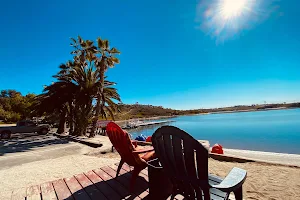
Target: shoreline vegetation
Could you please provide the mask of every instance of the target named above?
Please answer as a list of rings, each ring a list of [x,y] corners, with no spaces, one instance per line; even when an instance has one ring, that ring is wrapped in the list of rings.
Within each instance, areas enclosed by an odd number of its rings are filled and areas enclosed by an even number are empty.
[[[132,118],[128,119],[116,120],[115,121],[118,125],[122,126],[126,124],[126,122],[134,121],[139,120],[159,120],[164,119],[175,118],[181,116],[189,116],[198,115],[217,114],[227,114],[234,113],[247,112],[251,112],[268,111],[277,110],[296,109],[300,107],[277,107],[275,108],[256,109],[242,110],[223,111],[219,111],[207,113],[186,114],[176,115],[162,116],[144,117]],[[103,120],[105,120],[104,118]],[[112,120],[111,118],[110,120]]]
[[[119,105],[121,112],[115,115],[115,121],[120,123],[132,120],[138,120],[142,119],[147,120],[155,120],[162,119],[171,118],[179,116],[196,115],[203,114],[217,114],[228,113],[249,112],[264,111],[289,109],[300,108],[300,102],[295,103],[270,104],[250,105],[252,106],[244,105],[218,108],[206,109],[182,110],[176,110],[168,108],[163,108],[162,106],[142,105],[137,104],[131,105],[123,104]],[[108,120],[112,120],[111,118]]]

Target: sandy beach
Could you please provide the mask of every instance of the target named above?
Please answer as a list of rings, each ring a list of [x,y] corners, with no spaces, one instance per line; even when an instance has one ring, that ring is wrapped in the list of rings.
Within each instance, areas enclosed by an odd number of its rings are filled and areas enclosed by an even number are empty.
[[[295,167],[291,167],[279,166],[272,164],[265,164],[252,162],[246,163],[224,162],[209,159],[209,172],[216,175],[221,177],[225,177],[230,171],[234,167],[238,167],[247,170],[247,178],[244,184],[243,190],[245,199],[266,200],[274,199],[287,200],[293,200],[300,199],[300,168]]]

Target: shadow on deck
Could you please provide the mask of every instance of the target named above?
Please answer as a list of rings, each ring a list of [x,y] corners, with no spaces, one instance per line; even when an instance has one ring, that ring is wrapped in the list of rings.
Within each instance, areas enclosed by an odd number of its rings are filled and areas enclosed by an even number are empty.
[[[108,200],[131,199],[138,200],[145,199],[150,199],[149,194],[149,188],[148,181],[149,181],[147,168],[141,171],[136,181],[134,191],[131,195],[129,188],[131,176],[131,168],[126,164],[123,165],[119,176],[115,178],[118,163],[114,165],[102,167],[98,169],[75,175],[69,178],[62,179],[24,188],[19,188],[13,191],[11,200]],[[218,200],[223,200],[228,198],[228,196],[215,189],[211,189],[211,199]],[[216,184],[220,183],[221,179],[211,177],[212,184]],[[179,200],[185,199],[182,195],[177,195],[174,199]],[[236,198],[229,196],[229,199],[233,200]]]
[[[65,199],[68,200],[83,200],[116,199],[148,199],[149,192],[148,185],[148,171],[145,169],[141,172],[137,180],[133,194],[130,194],[129,189],[131,174],[129,165],[123,165],[119,176],[115,178],[117,167],[116,165],[110,167],[106,166],[99,169],[76,175],[69,178],[60,179],[55,181],[49,182],[43,184],[15,190],[12,194],[12,200],[21,199],[25,200],[28,199],[35,199],[44,200],[42,199],[61,200]]]

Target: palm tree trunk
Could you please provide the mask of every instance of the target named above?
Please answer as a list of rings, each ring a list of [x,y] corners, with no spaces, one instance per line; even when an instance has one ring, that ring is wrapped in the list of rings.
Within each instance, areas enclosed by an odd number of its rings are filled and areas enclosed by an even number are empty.
[[[101,96],[99,93],[97,96],[97,101],[95,109],[95,115],[93,119],[91,132],[89,136],[90,137],[94,137],[96,134],[96,128],[98,127],[96,127],[98,119],[99,119],[101,107]]]
[[[105,98],[104,95],[104,78],[105,68],[102,63],[100,70],[100,85],[99,92],[97,96],[96,110],[94,119],[93,120],[92,129],[89,137],[94,137],[96,134],[96,127],[98,119],[99,119],[100,113],[105,116],[104,113]]]
[[[64,108],[61,113],[60,115],[60,119],[58,128],[57,133],[60,134],[65,133],[66,131],[66,109]]]
[[[69,134],[72,135],[73,135],[74,129],[74,113],[73,102],[71,102],[73,101],[69,102],[70,113],[69,120],[69,129],[70,127],[69,131]]]

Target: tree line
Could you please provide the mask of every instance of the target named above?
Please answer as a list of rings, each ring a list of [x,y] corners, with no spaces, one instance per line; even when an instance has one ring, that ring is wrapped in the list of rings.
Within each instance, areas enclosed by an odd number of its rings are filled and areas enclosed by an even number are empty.
[[[0,93],[0,121],[8,123],[11,122],[15,122],[21,120],[21,119],[26,118],[32,117],[31,112],[32,106],[36,95],[32,94],[28,94],[24,96],[19,92],[15,90],[2,90]]]

